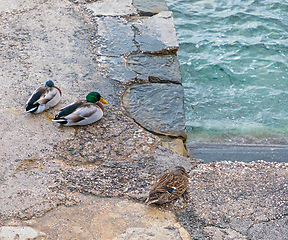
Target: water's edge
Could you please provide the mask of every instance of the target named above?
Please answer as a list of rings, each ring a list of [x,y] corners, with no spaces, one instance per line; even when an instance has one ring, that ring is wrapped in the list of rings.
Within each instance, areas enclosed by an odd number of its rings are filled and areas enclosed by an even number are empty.
[[[204,141],[208,142],[215,141],[237,141],[241,144],[241,138],[249,140],[255,138],[254,142],[261,141],[271,144],[272,138],[275,143],[279,139],[287,141],[288,133],[288,104],[287,99],[288,75],[287,54],[288,56],[287,34],[288,24],[287,3],[272,0],[260,1],[210,1],[168,0],[169,9],[174,13],[174,19],[179,42],[178,56],[182,73],[185,96],[185,104],[186,126],[189,141]]]

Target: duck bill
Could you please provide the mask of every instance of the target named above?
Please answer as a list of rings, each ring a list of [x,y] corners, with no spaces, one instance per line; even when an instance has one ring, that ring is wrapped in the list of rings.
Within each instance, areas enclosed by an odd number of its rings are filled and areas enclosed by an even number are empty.
[[[108,102],[101,97],[99,101],[105,104],[108,104]]]

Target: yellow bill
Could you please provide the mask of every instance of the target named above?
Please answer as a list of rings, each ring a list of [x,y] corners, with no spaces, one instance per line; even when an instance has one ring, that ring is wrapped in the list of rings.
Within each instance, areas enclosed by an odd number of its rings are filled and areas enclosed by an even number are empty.
[[[108,104],[108,102],[101,97],[99,101],[105,104]]]

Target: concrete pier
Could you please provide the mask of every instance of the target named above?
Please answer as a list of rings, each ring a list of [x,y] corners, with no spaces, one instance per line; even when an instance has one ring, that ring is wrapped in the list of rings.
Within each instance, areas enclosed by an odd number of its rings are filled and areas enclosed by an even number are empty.
[[[0,93],[0,147],[0,239],[148,239],[284,239],[287,222],[287,164],[261,161],[249,163],[225,161],[206,164],[191,154],[189,158],[184,144],[187,137],[183,104],[184,94],[177,57],[178,43],[172,14],[164,1],[112,0],[95,1],[77,0],[13,0],[0,2],[0,74],[1,78]],[[50,120],[61,108],[72,102],[84,98],[90,91],[98,91],[109,104],[105,109],[104,117],[96,123],[81,127],[62,127]],[[191,176],[188,191],[178,200],[164,206],[146,206],[144,202],[153,183],[163,172],[177,165],[184,166]],[[57,106],[41,114],[24,113],[26,102],[34,90],[50,79],[63,91],[62,99]]]

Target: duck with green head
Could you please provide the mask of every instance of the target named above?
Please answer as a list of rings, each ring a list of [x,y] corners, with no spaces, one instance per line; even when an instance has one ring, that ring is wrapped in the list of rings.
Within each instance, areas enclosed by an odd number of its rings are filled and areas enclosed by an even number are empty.
[[[184,168],[180,166],[177,166],[170,171],[172,172],[167,172],[161,175],[156,181],[153,185],[146,202],[147,205],[152,204],[152,203],[161,205],[162,204],[170,202],[175,199],[176,199],[182,195],[186,190],[188,186],[189,181],[188,177],[189,177]]]
[[[60,89],[54,85],[53,81],[49,80],[50,81],[47,81],[44,87],[40,87],[34,91],[30,98],[28,100],[26,104],[26,109],[25,111],[29,113],[40,113],[52,107],[56,106],[59,102],[62,94]]]
[[[103,117],[104,112],[104,108],[102,104],[102,103],[107,104],[108,104],[108,102],[104,100],[98,92],[91,92],[86,96],[86,100],[79,100],[61,109],[59,114],[55,116],[53,120],[52,121],[60,123],[62,125],[66,126],[83,125],[87,125],[95,122],[99,120]]]

